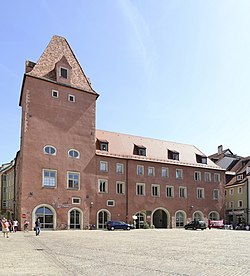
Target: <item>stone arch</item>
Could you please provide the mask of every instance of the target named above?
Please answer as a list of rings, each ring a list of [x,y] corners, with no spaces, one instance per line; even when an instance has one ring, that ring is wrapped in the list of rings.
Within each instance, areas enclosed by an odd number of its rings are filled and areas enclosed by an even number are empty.
[[[80,228],[82,231],[83,227],[83,213],[81,209],[77,207],[71,207],[73,208],[69,209],[67,217],[68,222],[67,220],[68,229],[72,229],[71,226],[72,222],[71,224],[71,212],[75,210],[80,213],[79,222],[79,230]],[[78,228],[74,228],[74,229],[78,229]]]
[[[152,213],[151,220],[151,225],[154,225],[155,228],[170,228],[170,215],[167,209],[166,209],[162,207],[158,207],[160,208],[156,208]]]
[[[105,209],[102,209],[97,212],[97,221],[96,225],[97,227],[95,228],[100,229],[106,229],[107,225],[106,226],[107,221],[111,220],[111,214],[109,210]]]
[[[199,211],[195,211],[193,214],[193,220],[202,221],[204,221],[204,215],[201,211],[197,210]]]
[[[56,229],[57,215],[55,210],[51,205],[47,204],[42,204],[35,206],[32,212],[32,229],[35,224],[36,218],[37,220],[37,214],[36,214],[39,209],[40,208],[45,207],[43,208],[48,208],[52,213],[53,217],[52,219],[53,223],[52,224],[52,228],[48,228],[46,227],[44,228],[50,230],[48,229],[54,230]],[[44,225],[45,221],[41,221],[41,228],[42,228],[47,225]],[[46,213],[45,216],[46,218]]]
[[[181,210],[177,210],[175,214],[175,227],[178,228],[183,228],[186,223],[187,219],[187,216],[185,211]],[[184,216],[180,216],[181,213]]]
[[[219,220],[220,218],[220,214],[216,211],[211,211],[208,216],[208,220]]]

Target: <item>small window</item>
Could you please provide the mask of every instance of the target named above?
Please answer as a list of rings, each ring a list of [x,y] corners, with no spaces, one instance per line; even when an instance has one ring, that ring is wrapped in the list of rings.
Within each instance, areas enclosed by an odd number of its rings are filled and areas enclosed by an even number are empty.
[[[144,196],[145,194],[145,184],[143,183],[137,183],[136,186],[136,195],[139,195]]]
[[[144,166],[140,165],[137,165],[137,175],[144,175]]]
[[[67,79],[68,77],[68,69],[61,67],[60,68],[60,76],[63,78]]]
[[[108,191],[108,180],[103,179],[99,179],[98,182],[98,192],[101,193],[107,193]]]
[[[124,172],[124,165],[121,163],[117,163],[116,166],[116,173],[121,174],[125,173]]]
[[[69,149],[68,156],[74,158],[78,158],[76,159],[80,158],[80,154],[77,150],[73,149],[71,149],[70,151]]]
[[[239,181],[243,179],[243,175],[241,174],[242,175],[237,175],[236,177],[237,181]]]
[[[229,208],[234,208],[234,202],[232,201],[230,202],[229,203]]]
[[[77,197],[72,197],[72,204],[80,204],[81,203],[81,199]]]
[[[238,194],[242,194],[242,187],[238,187]]]
[[[183,173],[182,169],[176,169],[176,179],[182,179],[183,177]]]
[[[197,171],[195,171],[194,174],[194,180],[197,181],[201,181],[201,172]]]
[[[214,200],[218,200],[219,198],[219,190],[218,189],[214,189],[213,192],[213,198]]]
[[[116,193],[122,195],[120,194],[125,194],[125,183],[123,182],[116,182]]]
[[[108,142],[101,142],[100,145],[100,150],[103,151],[108,151]]]
[[[75,102],[75,96],[74,95],[70,95],[69,93],[68,97],[68,101],[71,102]]]
[[[161,170],[161,176],[165,178],[169,177],[169,172],[167,167],[162,167]]]
[[[206,164],[207,164],[207,157],[205,156],[200,155],[196,154],[196,159],[197,163]]]
[[[142,145],[134,145],[134,149],[133,154],[135,155],[146,156],[146,147]]]
[[[100,161],[100,171],[103,172],[108,172],[108,162],[104,161]]]
[[[179,152],[171,150],[168,150],[168,159],[175,160],[179,160]]]
[[[174,196],[174,187],[172,186],[166,186],[166,197],[169,198],[173,198]]]
[[[115,206],[115,201],[113,200],[107,200],[107,206]]]
[[[155,174],[155,168],[153,167],[148,167],[148,176],[154,176]]]
[[[187,196],[187,188],[185,187],[179,187],[179,197],[182,198],[186,198]]]
[[[45,146],[44,149],[44,153],[47,154],[52,155],[56,155],[56,148],[52,146]]]
[[[204,197],[204,188],[197,188],[197,198],[199,199],[203,199]]]
[[[58,98],[59,96],[59,92],[55,90],[52,90],[52,97],[54,98]]]
[[[220,174],[216,173],[214,175],[214,182],[215,182],[219,183],[220,181]]]
[[[153,197],[159,197],[160,195],[160,186],[158,185],[153,184],[151,187],[151,193]]]
[[[211,182],[211,173],[209,172],[205,172],[205,182]]]
[[[232,188],[229,190],[229,194],[232,195],[234,194],[234,189]]]
[[[238,208],[242,208],[243,206],[243,202],[244,201],[240,200],[238,202]]]
[[[78,191],[80,184],[80,173],[76,172],[68,172],[67,175],[67,188],[70,189],[77,189]]]

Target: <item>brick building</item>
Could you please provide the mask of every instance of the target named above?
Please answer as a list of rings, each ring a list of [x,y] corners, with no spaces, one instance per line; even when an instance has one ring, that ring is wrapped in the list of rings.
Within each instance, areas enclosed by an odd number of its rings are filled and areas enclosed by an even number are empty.
[[[99,229],[105,228],[105,223],[110,219],[117,219],[132,222],[135,214],[137,226],[148,225],[158,228],[169,228],[182,227],[186,222],[195,218],[203,220],[224,218],[224,170],[215,164],[194,146],[99,130],[95,126],[95,119],[96,101],[98,97],[84,73],[66,40],[58,36],[54,36],[36,64],[27,60],[20,98],[20,105],[22,109],[22,119],[20,153],[16,158],[17,208],[16,215],[22,223],[27,218],[33,226],[36,218],[40,217],[43,228],[52,229],[60,229],[65,227],[69,229],[84,229],[93,224]]]

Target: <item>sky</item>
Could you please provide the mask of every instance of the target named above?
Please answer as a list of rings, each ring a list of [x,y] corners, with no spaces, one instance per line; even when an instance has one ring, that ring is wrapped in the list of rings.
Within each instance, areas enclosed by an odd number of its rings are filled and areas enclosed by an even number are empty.
[[[250,1],[246,0],[128,0],[61,0],[19,1],[1,2],[0,19],[0,90],[1,94],[0,107],[0,165],[12,161],[20,147],[21,110],[19,101],[26,60],[37,62],[54,34],[66,38],[86,75],[90,78],[93,88],[100,96],[97,100],[96,125],[98,129],[194,145],[206,155],[214,154],[220,144],[225,149],[229,148],[233,153],[243,156],[249,156],[250,128],[247,124],[250,112],[249,92],[250,82]]]

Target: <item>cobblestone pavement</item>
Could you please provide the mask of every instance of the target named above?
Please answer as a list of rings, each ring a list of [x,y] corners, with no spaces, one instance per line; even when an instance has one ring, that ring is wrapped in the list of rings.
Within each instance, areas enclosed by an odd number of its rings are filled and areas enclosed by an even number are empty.
[[[218,230],[214,229],[202,231],[198,231],[179,229],[153,229],[148,230],[114,231],[113,232],[96,230],[74,231],[42,231],[40,236],[36,237],[34,232],[25,233],[21,232],[11,234],[9,239],[0,236],[0,245],[2,252],[0,260],[1,267],[0,275],[228,275],[250,275],[250,231]]]

